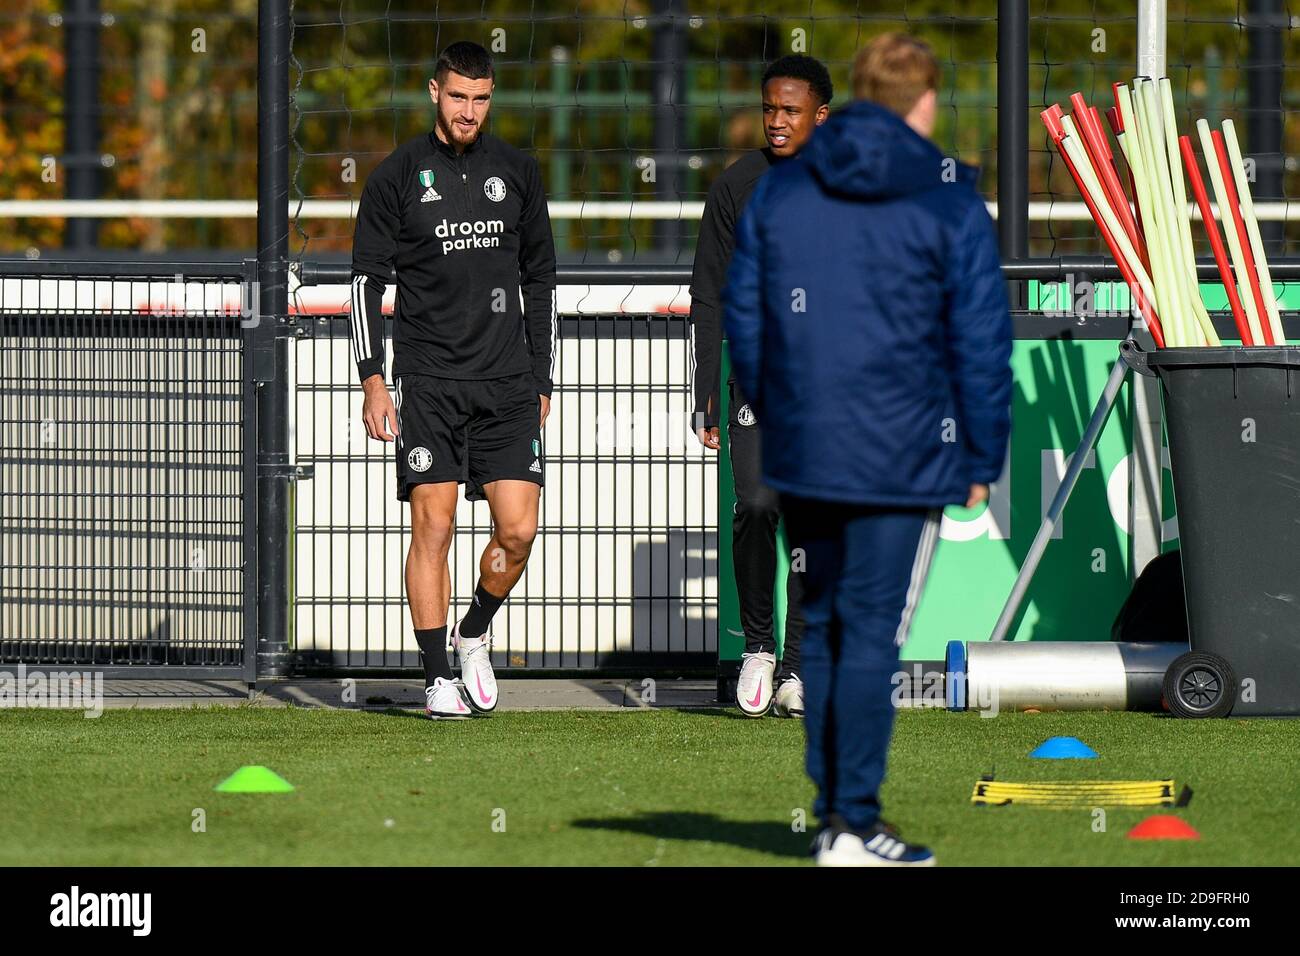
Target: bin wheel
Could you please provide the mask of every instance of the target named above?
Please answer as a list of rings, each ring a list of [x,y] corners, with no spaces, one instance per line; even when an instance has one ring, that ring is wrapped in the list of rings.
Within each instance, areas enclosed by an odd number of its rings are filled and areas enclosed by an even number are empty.
[[[1177,657],[1168,668],[1163,683],[1163,693],[1170,712],[1179,718],[1216,718],[1228,716],[1233,707],[1237,683],[1235,673],[1227,660],[1217,654],[1194,651]]]

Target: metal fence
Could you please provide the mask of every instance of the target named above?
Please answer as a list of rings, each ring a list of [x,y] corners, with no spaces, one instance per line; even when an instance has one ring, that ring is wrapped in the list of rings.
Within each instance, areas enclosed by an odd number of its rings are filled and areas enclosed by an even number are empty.
[[[0,665],[88,665],[115,675],[256,678],[258,481],[283,482],[288,487],[289,672],[395,672],[419,667],[402,588],[409,512],[394,499],[393,448],[370,441],[361,427],[347,316],[341,309],[262,322],[251,311],[251,264],[195,274],[195,267],[66,266],[62,272],[8,262],[0,279],[0,518]],[[688,432],[690,341],[682,313],[584,312],[571,307],[560,320],[555,405],[545,433],[547,467],[539,533],[528,570],[494,623],[496,665],[502,669],[654,671],[709,667],[717,650],[717,465]],[[1054,316],[1018,309],[1015,332],[1019,338],[1118,339],[1129,329],[1126,315],[1071,314],[1067,298]],[[473,591],[478,557],[490,531],[486,505],[459,502],[452,556],[453,593],[461,599]],[[685,269],[564,271],[570,301],[596,298],[579,280],[631,280],[684,292]],[[266,391],[283,393],[290,456],[277,462],[257,442],[258,408]],[[1110,276],[1112,265],[1081,259],[1005,267],[1017,284],[1064,274]],[[312,284],[346,279],[346,266],[313,267]],[[287,376],[273,376],[276,341],[287,343]],[[1280,265],[1281,278],[1300,273],[1292,263]]]
[[[252,265],[227,267],[27,264],[0,265],[0,434],[3,531],[0,535],[0,665],[77,664],[119,675],[256,678],[259,600],[257,505],[266,482],[286,489],[288,520],[283,559],[263,545],[264,561],[289,565],[288,672],[389,671],[419,667],[406,608],[402,567],[409,538],[409,511],[394,499],[393,448],[370,441],[361,426],[347,315],[294,313],[260,322]],[[717,652],[717,462],[689,432],[690,336],[684,314],[568,312],[558,322],[557,385],[546,433],[546,493],[530,566],[494,623],[496,665],[508,669],[711,668]],[[454,593],[471,594],[491,523],[485,505],[460,502],[452,555]],[[256,440],[260,409],[271,397],[284,411],[290,454],[282,461]],[[275,369],[280,347],[289,360],[283,377]]]
[[[0,664],[90,665],[137,674],[163,672],[176,676],[252,677],[251,579],[247,559],[253,526],[246,491],[255,448],[244,414],[251,393],[244,360],[245,326],[238,303],[248,283],[242,271],[190,275],[180,284],[174,276],[142,273],[126,276],[78,263],[75,274],[50,272],[0,278],[0,502]]]
[[[685,315],[561,314],[552,412],[543,434],[545,468],[539,532],[525,573],[494,621],[494,665],[506,669],[712,668],[717,654],[717,457],[702,448],[689,430],[690,339]],[[345,315],[299,318],[291,360],[294,462],[312,475],[294,486],[294,627],[299,666],[311,670],[418,668],[420,662],[405,603],[403,565],[409,540],[409,508],[395,500],[394,447],[370,440],[360,422],[360,401]],[[450,559],[453,601],[449,619],[455,621],[476,584],[480,554],[492,532],[487,505],[459,500]]]

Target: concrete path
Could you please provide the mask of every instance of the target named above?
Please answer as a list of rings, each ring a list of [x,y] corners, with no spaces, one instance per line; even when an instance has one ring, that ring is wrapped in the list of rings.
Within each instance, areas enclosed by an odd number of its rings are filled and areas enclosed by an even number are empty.
[[[245,684],[238,681],[104,680],[104,709],[207,706],[293,706],[376,709],[424,707],[423,681],[400,679],[321,679],[301,678],[260,682],[251,699]],[[615,711],[658,708],[698,708],[718,706],[714,680],[659,679],[649,686],[644,680],[598,679],[520,679],[500,679],[500,711],[597,710]]]

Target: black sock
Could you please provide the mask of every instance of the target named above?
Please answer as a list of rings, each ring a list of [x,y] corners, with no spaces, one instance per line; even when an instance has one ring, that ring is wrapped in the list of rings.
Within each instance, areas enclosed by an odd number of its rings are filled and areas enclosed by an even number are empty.
[[[435,628],[415,629],[414,633],[420,649],[420,655],[424,670],[426,687],[432,686],[437,676],[452,681],[452,674],[446,650],[447,625]]]
[[[487,592],[481,582],[476,586],[473,603],[460,625],[460,636],[464,638],[480,638],[485,634],[494,615],[504,601],[505,596],[498,597]]]

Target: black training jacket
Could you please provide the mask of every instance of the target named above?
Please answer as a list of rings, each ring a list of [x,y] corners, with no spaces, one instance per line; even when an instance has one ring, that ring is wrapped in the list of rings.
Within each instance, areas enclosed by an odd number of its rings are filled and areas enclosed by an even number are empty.
[[[691,318],[694,362],[694,429],[719,425],[721,352],[722,340],[721,297],[734,244],[735,227],[757,182],[778,159],[766,149],[749,151],[722,172],[709,188],[697,241],[690,289],[691,299]]]
[[[362,191],[353,239],[351,312],[354,358],[361,381],[384,370],[381,300],[394,268],[397,278],[392,375],[422,374],[460,380],[480,380],[532,372],[540,395],[552,394],[556,311],[555,252],[538,161],[498,138],[483,132],[460,156],[431,131],[400,145],[371,172]]]

